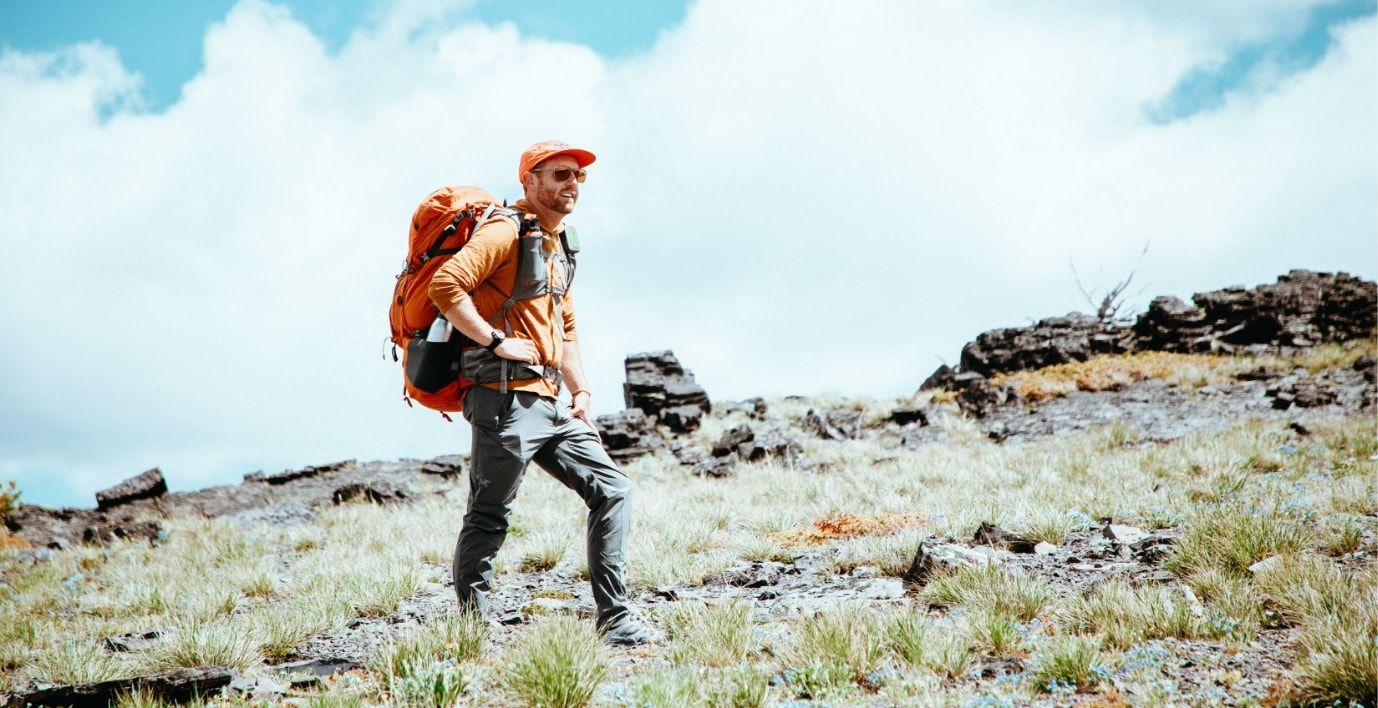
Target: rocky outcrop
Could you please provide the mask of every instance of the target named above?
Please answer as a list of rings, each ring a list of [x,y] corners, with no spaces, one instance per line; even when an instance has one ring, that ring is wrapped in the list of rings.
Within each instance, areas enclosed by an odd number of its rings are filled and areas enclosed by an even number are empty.
[[[166,701],[181,703],[200,696],[207,696],[231,684],[238,675],[224,667],[188,668],[139,678],[119,679],[90,684],[64,686],[37,691],[23,696],[18,705],[49,706],[111,706],[123,695],[135,692],[141,692]]]
[[[943,365],[925,380],[920,389],[940,388],[956,392],[958,405],[969,415],[982,418],[1016,398],[985,383],[984,379],[1001,374],[1087,360],[1096,355],[1144,351],[1164,351],[1189,353],[1251,351],[1260,353],[1372,337],[1378,317],[1378,284],[1343,273],[1321,273],[1295,269],[1272,283],[1250,289],[1238,286],[1194,294],[1192,305],[1172,296],[1157,296],[1130,329],[1080,313],[1045,319],[1027,327],[1001,328],[984,332],[962,349],[959,370]],[[1269,392],[1280,408],[1329,405],[1341,396],[1329,394],[1325,385],[1298,384],[1294,390],[1279,388]],[[1239,377],[1260,380],[1275,378],[1278,372],[1259,371]]]
[[[599,416],[596,421],[605,446],[615,461],[624,462],[652,452],[666,445],[656,426],[664,426],[672,436],[698,429],[704,416],[713,409],[706,391],[694,379],[692,372],[684,368],[670,349],[629,355],[625,360],[626,380],[623,387],[626,409],[616,414]]]
[[[166,494],[168,490],[165,480],[159,468],[153,468],[119,483],[111,487],[96,493],[97,509],[106,510],[141,499],[155,498]]]
[[[1304,270],[1294,270],[1273,282],[1250,289],[1238,286],[1194,294],[1192,307],[1171,296],[1156,298],[1134,325],[1138,349],[1187,352],[1228,351],[1248,345],[1304,347],[1327,342],[1339,342],[1371,336],[1378,318],[1378,284],[1344,273],[1321,273]]]
[[[706,392],[695,380],[691,372],[683,368],[671,350],[664,350],[630,355],[625,359],[626,381],[624,385],[624,400],[627,409],[641,409],[648,417],[659,418],[663,410],[691,406],[706,412],[711,411],[711,404]]]
[[[1029,327],[1005,328],[984,332],[962,349],[960,371],[977,373],[988,377],[998,373],[1040,368],[1053,365],[1087,360],[1097,354],[1118,354],[1129,350],[1129,332],[1117,326],[1101,322],[1093,317],[1080,313],[1070,313],[1066,316],[1044,319]]]

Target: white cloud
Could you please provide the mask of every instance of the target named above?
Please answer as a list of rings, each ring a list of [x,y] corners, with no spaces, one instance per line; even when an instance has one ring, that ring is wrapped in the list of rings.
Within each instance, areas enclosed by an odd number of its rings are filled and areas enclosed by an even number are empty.
[[[431,456],[461,447],[465,429],[400,405],[398,369],[380,361],[385,309],[412,207],[435,186],[471,182],[516,197],[515,157],[526,144],[550,136],[587,144],[601,155],[577,215],[586,249],[576,287],[587,363],[601,413],[620,408],[621,356],[631,351],[672,346],[716,397],[822,391],[905,393],[979,331],[1081,307],[1066,261],[1107,284],[1128,270],[1145,241],[1153,243],[1139,273],[1154,295],[1264,282],[1293,266],[1374,274],[1377,111],[1373,17],[1345,26],[1330,57],[1264,96],[1233,98],[1220,109],[1170,126],[1152,126],[1141,112],[1184,72],[1229,47],[1284,31],[1306,14],[1301,4],[1190,6],[1192,15],[1092,2],[1052,17],[1044,9],[895,3],[751,3],[701,1],[647,53],[610,64],[583,46],[524,38],[515,27],[421,21],[445,13],[424,3],[401,9],[333,54],[286,12],[259,2],[242,3],[206,37],[206,66],[165,114],[131,112],[139,84],[108,49],[88,44],[51,57],[8,52],[0,60],[0,236],[5,250],[0,325],[7,334],[0,473],[36,490],[55,475],[88,492],[158,463],[177,487],[232,480],[241,472],[353,457]]]

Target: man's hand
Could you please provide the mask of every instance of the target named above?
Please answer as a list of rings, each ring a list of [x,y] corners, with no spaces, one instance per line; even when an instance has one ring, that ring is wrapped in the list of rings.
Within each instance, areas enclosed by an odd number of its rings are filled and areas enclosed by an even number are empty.
[[[501,358],[509,360],[531,364],[540,364],[539,357],[534,343],[530,340],[509,337],[505,339],[494,349],[494,353]]]
[[[592,420],[590,412],[591,394],[586,391],[579,391],[572,395],[570,412],[572,417],[583,421],[595,434],[601,442],[601,435]]]

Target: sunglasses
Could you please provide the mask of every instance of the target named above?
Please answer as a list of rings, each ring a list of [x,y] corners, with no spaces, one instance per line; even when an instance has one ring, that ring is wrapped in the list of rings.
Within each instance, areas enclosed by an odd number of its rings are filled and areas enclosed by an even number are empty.
[[[549,172],[557,182],[563,182],[568,180],[571,176],[575,176],[577,183],[584,183],[587,175],[587,170],[580,168],[540,168],[529,170],[534,173],[541,172]]]

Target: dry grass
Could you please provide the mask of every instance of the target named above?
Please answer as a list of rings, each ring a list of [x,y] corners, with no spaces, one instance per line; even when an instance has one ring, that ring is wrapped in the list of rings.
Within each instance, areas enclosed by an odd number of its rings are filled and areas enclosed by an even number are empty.
[[[787,546],[810,546],[823,544],[832,541],[869,536],[888,535],[904,529],[921,525],[925,520],[922,514],[859,515],[838,511],[834,511],[813,522],[808,528],[772,533],[769,538],[777,543]]]
[[[644,458],[625,467],[639,488],[629,549],[629,582],[635,591],[696,581],[745,560],[789,560],[795,553],[822,551],[836,574],[868,566],[894,576],[906,570],[918,541],[929,535],[967,538],[982,520],[1051,541],[1088,528],[1102,515],[1149,527],[1171,525],[1183,534],[1172,566],[1199,596],[1199,607],[1171,590],[1108,586],[1079,601],[1060,601],[1038,580],[994,567],[934,579],[921,596],[892,601],[895,610],[844,608],[819,615],[753,615],[745,605],[668,603],[654,617],[670,630],[670,644],[611,662],[584,619],[553,616],[519,628],[512,642],[490,644],[446,622],[400,632],[362,676],[305,698],[308,704],[441,704],[455,697],[473,704],[758,705],[820,695],[837,704],[966,704],[982,697],[975,676],[992,657],[1029,655],[1030,677],[1005,685],[1007,701],[1027,704],[1037,691],[1089,690],[1142,645],[1135,638],[1192,637],[1222,645],[1249,639],[1267,625],[1288,624],[1298,631],[1297,694],[1329,701],[1370,685],[1375,573],[1321,555],[1351,553],[1373,527],[1376,437],[1371,418],[1315,423],[1304,441],[1278,423],[1252,423],[1167,444],[1130,444],[1138,435],[1129,425],[1016,447],[990,444],[969,419],[952,418],[952,430],[971,428],[971,441],[903,449],[890,437],[805,445],[818,468],[805,470],[774,462],[746,466],[731,481],[694,478],[666,456]],[[319,523],[288,528],[246,527],[223,521],[171,519],[169,540],[155,548],[138,542],[58,552],[48,562],[18,566],[0,549],[0,686],[110,678],[153,668],[219,660],[252,668],[291,656],[304,640],[363,616],[388,616],[419,591],[436,592],[463,512],[463,496],[427,499],[402,509],[352,504],[320,510]],[[544,475],[532,474],[523,484],[496,576],[501,586],[522,571],[579,573],[582,531],[587,512],[575,495]],[[882,417],[895,403],[816,401],[771,402],[772,413],[802,417],[807,409],[833,406],[867,420]],[[172,628],[145,651],[115,655],[100,649],[100,637]],[[1158,694],[1147,684],[1123,687],[1130,702],[1153,704]],[[1249,573],[1248,565],[1275,554],[1284,560],[1266,573]],[[1168,691],[1162,704],[1192,702]]]
[[[1232,356],[1159,352],[1139,352],[1123,355],[1097,355],[1084,362],[1069,362],[1036,370],[997,374],[990,380],[995,387],[1012,386],[1025,400],[1038,401],[1064,396],[1073,391],[1096,391],[1117,390],[1136,382],[1155,379],[1183,388],[1199,388],[1209,385],[1219,386],[1231,382],[1240,374],[1262,368],[1277,371],[1288,371],[1300,367],[1314,373],[1330,368],[1350,366],[1359,358],[1376,350],[1372,341],[1357,341],[1344,344],[1322,345],[1304,354],[1287,357],[1273,356]]]

